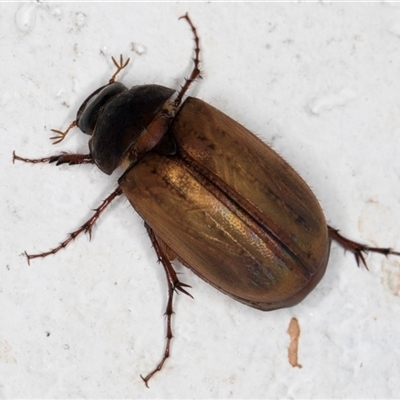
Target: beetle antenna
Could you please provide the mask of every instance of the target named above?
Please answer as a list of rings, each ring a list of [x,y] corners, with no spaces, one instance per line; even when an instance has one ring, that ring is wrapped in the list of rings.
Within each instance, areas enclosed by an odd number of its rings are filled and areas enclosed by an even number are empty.
[[[70,130],[76,126],[77,126],[77,120],[74,120],[64,132],[59,130],[53,129],[51,129],[52,132],[56,134],[56,136],[54,136],[50,137],[50,140],[53,140],[53,145],[61,142],[69,132]]]
[[[201,78],[200,63],[200,41],[198,36],[197,31],[190,18],[187,12],[186,14],[180,17],[179,20],[184,19],[188,22],[190,26],[194,36],[195,48],[195,56],[193,59],[194,67],[189,78],[185,78],[185,82],[178,94],[174,102],[174,106],[177,107],[179,106],[181,102],[183,97],[189,88],[192,83],[199,77]]]
[[[128,58],[124,63],[123,59],[123,55],[121,53],[120,57],[120,61],[118,62],[116,61],[114,57],[112,57],[112,60],[117,69],[116,71],[110,79],[109,82],[109,84],[114,83],[119,72],[121,72],[127,66],[130,61],[130,58]]]

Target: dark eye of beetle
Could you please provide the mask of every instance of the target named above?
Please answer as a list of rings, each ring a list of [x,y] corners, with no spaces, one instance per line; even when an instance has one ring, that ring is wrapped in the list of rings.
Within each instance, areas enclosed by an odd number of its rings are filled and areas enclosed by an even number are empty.
[[[92,135],[97,122],[97,120],[101,110],[108,101],[115,96],[124,91],[127,90],[127,87],[121,83],[117,82],[113,82],[98,89],[94,92],[86,99],[78,110],[76,119],[77,125],[84,134]]]

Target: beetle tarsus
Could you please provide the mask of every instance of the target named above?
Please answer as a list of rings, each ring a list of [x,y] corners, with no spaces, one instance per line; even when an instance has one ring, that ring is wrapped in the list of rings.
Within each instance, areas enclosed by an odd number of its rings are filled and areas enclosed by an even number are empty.
[[[389,248],[385,248],[371,247],[351,240],[341,235],[338,230],[328,226],[328,233],[331,239],[335,241],[342,247],[346,250],[350,251],[355,257],[358,267],[361,262],[368,271],[368,267],[365,258],[364,254],[367,254],[369,252],[373,252],[381,254],[386,256],[393,255],[400,256],[400,252],[394,251]]]
[[[174,106],[177,107],[179,106],[181,102],[183,97],[191,85],[197,78],[201,78],[200,61],[200,44],[199,46],[200,41],[198,36],[197,31],[190,18],[187,12],[186,14],[180,17],[179,19],[184,19],[188,22],[190,26],[194,36],[195,46],[195,57],[192,58],[194,65],[193,69],[189,78],[185,78],[185,82],[182,86],[174,102]]]
[[[148,382],[155,374],[161,370],[165,362],[169,357],[170,353],[170,344],[173,337],[172,331],[171,322],[173,311],[173,301],[174,289],[171,285],[169,281],[168,282],[169,288],[168,293],[169,293],[167,305],[166,309],[165,314],[167,318],[167,328],[166,343],[164,353],[162,358],[154,370],[144,377],[140,375],[144,382],[147,388],[149,388]]]
[[[54,140],[53,141],[52,145],[57,144],[64,140],[65,136],[69,133],[70,130],[76,126],[77,126],[77,120],[74,120],[65,131],[55,130],[57,129],[51,129],[52,132],[56,134],[56,136],[50,137],[50,140]]]
[[[27,254],[25,251],[25,257],[26,255],[29,265],[31,259],[39,258],[43,258],[56,253],[64,248],[80,234],[83,232],[88,234],[91,240],[91,234],[92,228],[96,221],[97,221],[101,214],[116,197],[122,194],[122,189],[118,186],[101,204],[99,207],[94,210],[94,213],[91,218],[84,223],[80,228],[73,232],[69,234],[66,240],[62,242],[56,247],[46,252],[35,254]]]
[[[17,155],[16,154],[14,150],[13,153],[13,162],[14,164],[16,160],[19,161],[36,164],[37,163],[45,163],[50,162],[51,157],[42,158],[36,159],[30,159],[21,157]]]
[[[26,253],[28,252],[24,251],[24,254],[27,259],[27,262],[29,266],[30,264],[30,256]]]
[[[172,331],[171,322],[173,311],[173,302],[174,288],[170,286],[170,282],[168,280],[169,287],[169,291],[168,289],[169,294],[168,299],[166,310],[164,315],[166,315],[167,319],[167,328],[166,343],[164,353],[162,358],[154,370],[144,377],[140,375],[144,382],[147,388],[149,388],[148,382],[155,374],[161,370],[165,362],[169,357],[170,353],[170,344],[173,337]]]
[[[192,298],[194,297],[182,287],[192,287],[184,283],[182,283],[178,280],[173,283],[172,286],[169,280],[169,272],[166,272],[169,286],[168,295],[169,293],[167,305],[164,315],[167,317],[167,327],[166,344],[163,356],[161,360],[154,370],[144,377],[141,374],[140,376],[145,383],[146,387],[149,388],[148,382],[154,375],[161,370],[165,362],[169,358],[170,352],[170,344],[173,337],[171,323],[173,313],[174,315],[173,306],[173,298],[174,292],[179,293],[178,290]],[[168,268],[164,264],[164,268]],[[157,248],[160,249],[160,248],[157,244]]]

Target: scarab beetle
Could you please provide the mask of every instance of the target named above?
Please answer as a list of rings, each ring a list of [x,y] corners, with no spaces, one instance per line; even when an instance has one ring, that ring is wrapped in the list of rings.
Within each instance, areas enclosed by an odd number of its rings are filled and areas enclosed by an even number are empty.
[[[60,143],[74,125],[90,137],[88,154],[62,154],[40,159],[27,159],[14,155],[14,160],[37,163],[41,162],[77,164],[92,163],[108,175],[121,166],[124,170],[117,187],[95,211],[94,215],[57,247],[45,253],[26,255],[28,260],[56,253],[82,232],[90,233],[93,225],[107,206],[118,196],[124,194],[142,218],[158,257],[165,270],[168,286],[166,347],[161,361],[152,372],[142,378],[146,384],[155,373],[160,370],[168,357],[172,335],[171,322],[174,292],[180,291],[188,295],[188,285],[179,281],[170,261],[176,259],[218,290],[247,305],[265,311],[292,306],[304,299],[323,277],[327,265],[331,240],[335,240],[366,266],[363,254],[369,251],[385,254],[400,254],[389,249],[371,247],[351,241],[327,225],[321,207],[311,190],[298,174],[273,150],[245,128],[218,110],[201,100],[189,97],[182,101],[188,88],[200,75],[199,61],[200,49],[196,29],[187,14],[182,17],[188,22],[194,35],[195,46],[194,69],[179,91],[154,84],[137,86],[130,88],[116,81],[116,76],[129,62],[113,60],[117,70],[108,83],[91,94],[79,108],[76,119],[65,132],[55,130],[54,143]]]

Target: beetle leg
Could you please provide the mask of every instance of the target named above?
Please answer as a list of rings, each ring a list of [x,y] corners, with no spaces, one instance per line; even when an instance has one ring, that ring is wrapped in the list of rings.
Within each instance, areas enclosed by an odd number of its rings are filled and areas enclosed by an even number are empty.
[[[190,86],[196,78],[200,77],[201,72],[199,66],[200,62],[199,55],[200,53],[199,38],[197,34],[197,31],[190,18],[187,12],[186,14],[180,17],[179,19],[186,19],[190,26],[194,36],[195,46],[195,56],[193,59],[194,63],[194,67],[189,78],[186,78],[184,84],[178,94],[174,102],[174,106],[177,107],[179,106],[181,102],[183,97]]]
[[[42,158],[37,159],[33,159],[23,158],[15,154],[15,151],[13,151],[13,164],[17,160],[25,162],[34,164],[39,163],[56,163],[55,165],[67,164],[72,165],[94,163],[93,157],[89,154],[74,154],[62,153],[58,155]]]
[[[26,255],[29,264],[31,259],[38,258],[43,258],[49,255],[57,253],[60,250],[64,248],[72,241],[81,233],[84,232],[89,234],[89,238],[91,239],[91,231],[94,224],[100,216],[101,214],[114,199],[118,196],[122,194],[122,189],[118,186],[101,204],[99,207],[94,210],[94,213],[91,218],[84,223],[80,228],[73,232],[69,234],[66,240],[61,243],[56,247],[46,252],[35,254],[27,254],[25,251],[25,257]]]
[[[145,225],[147,231],[157,255],[159,262],[161,262],[164,268],[166,274],[168,286],[168,299],[165,314],[167,318],[167,331],[165,351],[161,360],[154,370],[144,377],[140,375],[148,388],[148,382],[154,374],[161,370],[170,353],[170,344],[173,337],[171,323],[173,311],[173,299],[174,293],[179,291],[193,298],[194,297],[183,288],[190,286],[179,281],[176,273],[171,264],[169,255],[168,254],[168,247],[161,239],[157,237],[153,230],[146,224]]]
[[[365,268],[368,269],[364,255],[369,252],[373,252],[382,254],[386,256],[391,254],[393,255],[400,256],[400,252],[394,251],[389,248],[383,248],[371,247],[351,240],[339,234],[339,230],[337,230],[329,226],[328,227],[328,233],[330,238],[338,243],[342,247],[346,250],[352,252],[356,259],[357,265],[359,266],[361,261]]]

